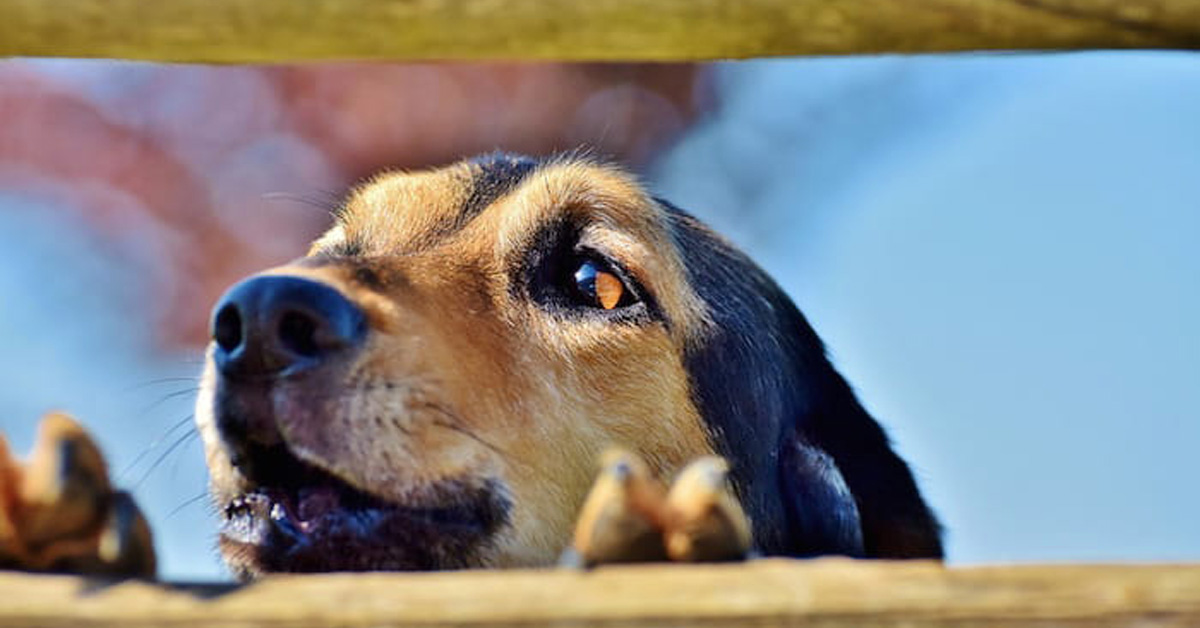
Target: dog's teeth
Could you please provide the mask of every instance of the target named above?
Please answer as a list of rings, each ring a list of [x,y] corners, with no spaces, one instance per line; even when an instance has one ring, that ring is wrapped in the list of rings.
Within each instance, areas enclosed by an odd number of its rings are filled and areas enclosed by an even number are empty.
[[[228,519],[248,513],[251,509],[251,505],[249,499],[245,496],[239,496],[234,498],[225,505],[223,512],[225,518]]]
[[[277,502],[271,506],[269,513],[272,527],[277,531],[292,539],[295,542],[301,541],[305,536],[308,530],[308,526],[303,526],[285,505]]]

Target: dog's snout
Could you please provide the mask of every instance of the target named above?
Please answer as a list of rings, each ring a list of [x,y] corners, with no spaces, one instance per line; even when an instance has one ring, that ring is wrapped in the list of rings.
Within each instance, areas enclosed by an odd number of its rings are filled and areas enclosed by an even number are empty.
[[[221,374],[234,379],[277,376],[291,374],[317,366],[362,344],[366,336],[367,324],[363,311],[337,290],[323,283],[299,277],[267,275],[248,279],[234,286],[220,300],[214,309],[211,328],[214,363]]]

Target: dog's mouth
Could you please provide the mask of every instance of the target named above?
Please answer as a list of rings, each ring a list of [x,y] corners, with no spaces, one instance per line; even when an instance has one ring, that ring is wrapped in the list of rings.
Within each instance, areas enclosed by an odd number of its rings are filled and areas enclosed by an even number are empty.
[[[355,487],[319,467],[300,460],[283,443],[251,451],[242,465],[252,487],[229,500],[223,507],[220,546],[238,577],[249,577],[268,572],[300,572],[451,569],[478,566],[489,540],[506,521],[511,507],[499,483],[493,480],[474,482],[445,480],[422,491],[421,506],[394,503]]]

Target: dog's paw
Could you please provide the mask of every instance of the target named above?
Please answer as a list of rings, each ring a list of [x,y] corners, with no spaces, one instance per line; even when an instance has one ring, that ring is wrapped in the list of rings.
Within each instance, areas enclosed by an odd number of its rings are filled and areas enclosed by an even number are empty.
[[[156,565],[150,528],[142,514],[129,494],[113,490],[104,458],[93,440],[77,422],[64,414],[50,414],[43,418],[33,450],[23,465],[12,456],[4,439],[0,434],[0,567],[34,571],[148,577],[153,577]]]
[[[728,465],[724,459],[714,456],[702,457],[689,464],[679,473],[668,492],[636,455],[622,450],[611,450],[604,455],[601,470],[585,502],[578,519],[572,545],[564,554],[560,564],[564,566],[589,567],[607,563],[678,561],[683,562],[741,561],[752,556],[752,539],[750,522],[728,483]]]
[[[676,478],[667,497],[663,515],[665,547],[670,560],[685,562],[707,562],[743,560],[751,556],[752,539],[750,522],[736,497],[732,494],[728,480],[728,464],[723,458],[707,456],[691,462]]]
[[[635,455],[626,451],[613,449],[603,455],[601,470],[581,510],[576,526],[572,546],[564,556],[563,563],[586,567],[607,563],[650,562],[665,561],[667,557],[663,541],[663,508],[665,504],[666,491],[644,463]]]

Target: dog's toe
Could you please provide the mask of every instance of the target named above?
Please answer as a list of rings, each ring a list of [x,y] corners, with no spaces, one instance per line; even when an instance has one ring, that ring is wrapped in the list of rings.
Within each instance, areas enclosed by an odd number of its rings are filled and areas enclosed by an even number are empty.
[[[581,511],[574,536],[573,547],[578,556],[577,563],[588,567],[606,563],[651,562],[666,560],[661,524],[661,513],[665,491],[640,459],[628,452],[613,450],[606,453],[602,469]]]
[[[123,491],[118,491],[113,494],[105,526],[100,534],[97,551],[104,572],[108,573],[152,578],[156,570],[156,561],[150,528],[143,514],[131,496]]]
[[[45,416],[40,425],[38,437],[22,478],[20,500],[22,508],[21,525],[25,542],[31,546],[42,546],[61,539],[82,537],[97,529],[104,516],[111,490],[106,465],[98,447],[82,427],[70,417],[56,413]]]
[[[667,552],[672,560],[686,562],[703,562],[741,560],[751,556],[752,540],[750,523],[738,501],[731,493],[727,478],[729,465],[722,459],[711,455],[692,462],[679,475],[668,494],[665,512],[665,541]]]
[[[127,492],[113,492],[106,464],[98,446],[77,422],[64,414],[49,414],[41,422],[33,451],[23,466],[10,454],[5,441],[0,436],[0,567],[31,570],[103,575],[154,576],[155,558],[149,527],[142,513]]]

